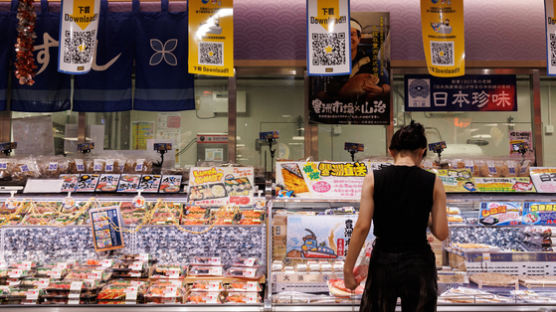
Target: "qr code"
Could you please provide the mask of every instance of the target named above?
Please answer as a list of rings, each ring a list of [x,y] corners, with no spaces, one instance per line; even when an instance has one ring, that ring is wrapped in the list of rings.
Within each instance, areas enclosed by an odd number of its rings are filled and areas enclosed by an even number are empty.
[[[431,53],[432,65],[447,66],[454,66],[454,41],[431,41],[430,44],[431,49]]]
[[[223,43],[219,42],[199,42],[199,64],[208,65],[223,65]]]
[[[550,57],[551,62],[551,66],[556,66],[556,34],[552,33],[550,33],[550,43],[551,59]]]
[[[346,64],[346,56],[345,52],[346,48],[345,33],[312,33],[312,44],[313,52],[312,65],[319,65],[330,66],[337,65],[342,65]]]
[[[96,33],[96,30],[80,32],[64,31],[64,41],[65,45],[63,53],[64,61],[65,63],[76,64],[85,64],[90,62],[92,57],[94,53],[90,53],[95,49]]]

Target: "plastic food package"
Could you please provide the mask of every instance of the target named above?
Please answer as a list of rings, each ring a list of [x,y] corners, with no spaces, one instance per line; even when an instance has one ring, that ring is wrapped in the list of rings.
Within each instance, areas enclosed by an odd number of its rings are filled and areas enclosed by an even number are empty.
[[[184,277],[185,274],[182,266],[178,264],[173,264],[175,265],[156,265],[153,271],[151,276],[154,278],[161,278],[178,279]]]
[[[230,282],[230,283],[226,285],[226,289],[231,292],[258,292],[262,291],[262,287],[261,287],[260,283],[252,281],[238,281],[234,282]]]
[[[222,303],[221,296],[219,292],[191,292],[187,298],[187,303],[198,304],[215,304]]]
[[[151,285],[145,295],[146,302],[161,303],[183,303],[184,299],[184,294],[183,287],[181,287],[181,284],[166,282],[156,282]]]
[[[225,301],[226,303],[247,304],[252,304],[261,303],[262,301],[261,297],[258,292],[229,292],[227,296],[225,297]]]
[[[230,267],[226,272],[226,276],[231,277],[235,277],[249,279],[256,279],[260,278],[259,268],[257,267]]]
[[[259,264],[259,259],[255,257],[248,257],[244,258],[239,258],[233,261],[232,266],[237,267],[242,267],[240,266],[249,267],[258,266]]]
[[[195,265],[213,265],[217,266],[222,265],[222,261],[220,257],[194,257],[193,263],[190,264]]]
[[[191,286],[191,291],[203,291],[218,292],[222,290],[223,290],[223,288],[222,281],[218,280],[209,280],[211,281],[203,280],[202,280],[194,282]]]
[[[0,181],[10,181],[12,178],[12,173],[14,169],[14,165],[12,160],[7,158],[0,158]]]
[[[223,276],[224,271],[222,266],[215,266],[195,265],[191,265],[188,274],[192,276]]]

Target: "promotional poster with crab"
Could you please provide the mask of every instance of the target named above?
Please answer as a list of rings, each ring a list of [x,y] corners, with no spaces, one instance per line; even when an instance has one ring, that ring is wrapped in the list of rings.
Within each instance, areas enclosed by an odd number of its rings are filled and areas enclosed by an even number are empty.
[[[192,167],[190,171],[188,191],[189,195],[189,203],[194,205],[203,206],[237,205],[242,206],[248,206],[254,204],[254,193],[255,189],[254,178],[254,167]]]
[[[276,178],[277,184],[284,190],[277,196],[282,197],[316,198],[321,199],[348,199],[359,200],[364,177],[366,176],[369,170],[369,164],[364,162],[276,162]]]
[[[286,247],[287,251],[286,257],[291,258],[302,258],[331,259],[342,258],[346,256],[348,248],[358,215],[315,216],[293,215],[289,215],[287,219],[287,243]],[[374,238],[372,227],[367,240],[371,242]]]

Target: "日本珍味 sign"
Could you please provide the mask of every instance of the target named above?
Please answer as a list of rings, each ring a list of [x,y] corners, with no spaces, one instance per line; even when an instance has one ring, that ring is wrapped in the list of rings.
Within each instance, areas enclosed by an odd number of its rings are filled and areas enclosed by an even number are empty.
[[[439,78],[426,75],[406,75],[404,79],[405,85],[405,111],[517,111],[516,86],[516,79],[515,75],[467,75],[460,78]]]

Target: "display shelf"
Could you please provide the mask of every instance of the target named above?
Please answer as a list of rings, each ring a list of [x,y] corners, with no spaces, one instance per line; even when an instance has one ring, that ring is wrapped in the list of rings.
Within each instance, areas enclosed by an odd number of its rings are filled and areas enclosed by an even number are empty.
[[[0,305],[0,310],[8,311],[27,312],[107,312],[112,311],[131,312],[138,311],[161,312],[260,312],[265,311],[262,304],[254,305],[227,305],[223,304],[219,305],[167,305],[137,304],[131,304],[127,305],[47,305]]]
[[[333,200],[318,200],[312,199],[290,198],[277,198],[271,202],[272,208],[275,209],[285,209],[292,210],[308,208],[315,209],[327,209],[340,207],[345,206],[359,206],[359,200],[347,200],[343,199]]]
[[[467,305],[460,304],[456,305],[438,305],[437,310],[439,312],[510,312],[517,311],[544,312],[556,312],[556,308],[552,305],[515,305],[511,304],[503,305],[498,304],[496,305]],[[338,304],[334,305],[316,305],[285,304],[283,305],[273,305],[272,311],[277,312],[295,312],[299,311],[306,312],[348,312],[359,311],[358,303],[356,306],[344,304],[342,305]],[[396,311],[401,311],[401,307],[397,306]]]

